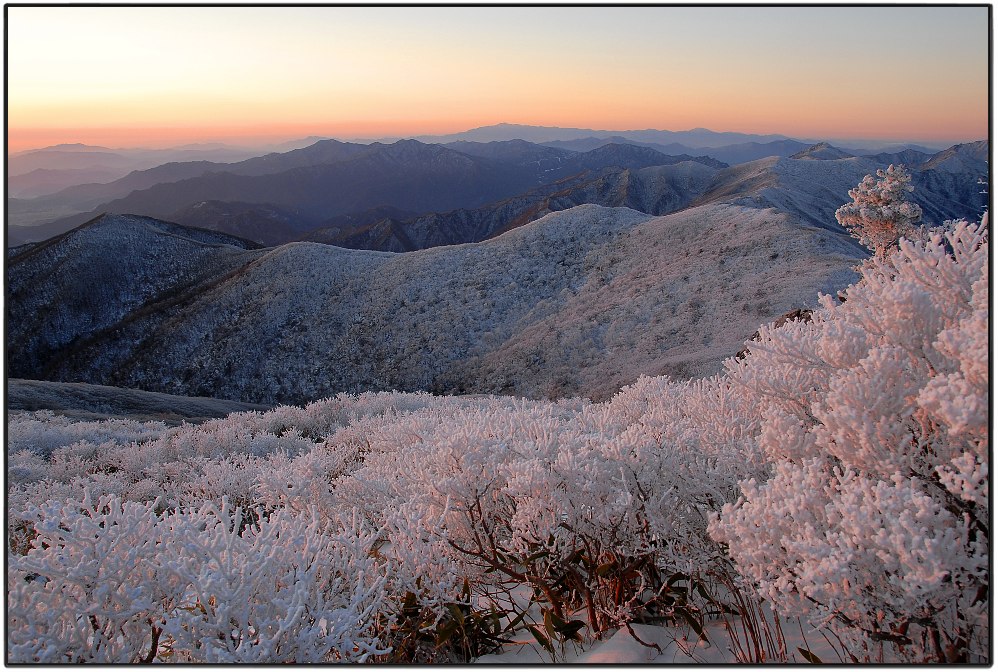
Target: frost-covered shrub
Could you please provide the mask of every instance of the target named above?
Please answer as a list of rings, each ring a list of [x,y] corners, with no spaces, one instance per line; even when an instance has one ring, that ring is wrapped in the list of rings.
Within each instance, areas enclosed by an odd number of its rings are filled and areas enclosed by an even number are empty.
[[[345,511],[356,510],[368,526],[379,531],[372,549],[385,596],[372,620],[382,641],[398,649],[392,660],[458,660],[495,643],[495,630],[512,621],[524,606],[512,596],[523,584],[537,590],[529,622],[551,618],[566,638],[575,637],[583,622],[572,618],[584,612],[594,633],[649,615],[670,616],[661,599],[677,574],[704,573],[720,552],[705,530],[709,513],[738,495],[737,481],[754,474],[754,443],[747,440],[757,424],[749,406],[726,381],[718,378],[692,385],[645,378],[607,405],[568,399],[558,403],[496,398],[434,398],[427,395],[384,394],[337,397],[299,409],[284,406],[268,414],[245,413],[195,426],[183,426],[142,444],[77,442],[54,451],[47,467],[41,457],[20,456],[24,481],[10,490],[11,538],[21,553],[32,541],[33,502],[72,499],[83,492],[141,503],[178,525],[192,511],[229,502],[243,507],[241,529],[228,531],[241,539],[283,516],[318,516],[324,525],[336,525]],[[449,639],[458,630],[455,612],[478,628]],[[190,654],[196,661],[224,655],[204,646]]]
[[[7,471],[7,484],[14,484],[29,483],[40,480],[49,474],[50,466],[49,462],[37,452],[30,450],[20,450],[8,456]]]
[[[476,408],[432,409],[401,416],[367,434],[369,448],[362,466],[336,483],[333,496],[358,507],[377,525],[384,525],[387,543],[381,554],[398,567],[388,575],[400,585],[396,594],[412,593],[442,618],[463,577],[471,579],[479,594],[494,595],[504,587],[524,583],[536,590],[544,609],[565,623],[570,609],[584,608],[594,634],[641,616],[676,573],[705,573],[720,551],[706,533],[709,514],[737,497],[739,480],[755,473],[752,434],[756,425],[738,391],[722,380],[682,385],[646,378],[609,404],[482,401]],[[731,421],[717,427],[716,417]]]
[[[470,411],[464,414],[445,407],[399,415],[378,425],[368,425],[365,440],[367,446],[363,466],[339,480],[333,489],[338,506],[356,506],[371,523],[382,528],[385,542],[379,553],[389,568],[390,593],[400,601],[411,592],[421,608],[427,608],[436,620],[445,616],[448,604],[456,598],[464,576],[481,576],[482,570],[470,565],[447,541],[463,539],[470,534],[464,518],[468,508],[473,505],[478,487],[487,488],[497,463],[503,459],[499,450],[486,451],[476,450],[475,438],[481,436],[482,427],[480,422],[469,428]],[[480,464],[471,478],[467,468]],[[481,464],[484,460],[492,460],[492,468]],[[482,483],[469,482],[481,476]],[[471,435],[461,436],[470,429]]]
[[[160,448],[167,454],[182,457],[197,457],[216,458],[228,456],[234,449],[249,455],[264,456],[280,450],[294,454],[310,449],[315,441],[307,438],[291,424],[261,419],[258,413],[235,413],[219,420],[212,420],[197,426],[186,426],[164,438],[165,445]],[[269,431],[276,423],[278,432]]]
[[[255,456],[242,453],[234,453],[229,456],[206,460],[197,461],[191,460],[190,475],[182,481],[174,485],[171,489],[175,494],[176,500],[180,505],[195,506],[204,502],[220,502],[225,499],[240,507],[253,507],[256,503],[255,488],[259,476],[261,459]]]
[[[275,663],[360,662],[383,652],[374,633],[374,617],[381,605],[383,582],[370,555],[378,535],[347,515],[335,529],[328,529],[316,514],[302,515],[280,511],[248,527],[240,509],[230,509],[226,503],[219,507],[209,503],[198,510],[188,509],[169,518],[180,519],[161,560],[166,569],[181,577],[187,587],[184,602],[169,612],[165,625],[182,659],[219,663]]]
[[[744,481],[742,501],[727,506],[711,531],[727,544],[739,569],[777,606],[833,627],[860,660],[877,660],[881,655],[914,661],[988,660],[989,512],[988,485],[988,242],[986,221],[976,226],[961,222],[946,234],[936,231],[917,244],[903,239],[895,253],[866,262],[861,279],[840,304],[826,297],[810,323],[762,329],[746,360],[729,362],[729,376],[761,401],[759,446],[774,464],[772,477]]]
[[[168,429],[164,423],[155,421],[144,422],[122,419],[112,419],[97,421],[75,421],[50,411],[16,412],[9,413],[7,428],[7,450],[9,455],[24,450],[30,450],[46,457],[58,448],[82,441],[93,443],[115,442],[120,443],[138,443],[159,437]]]
[[[242,662],[358,662],[385,652],[377,640],[375,617],[383,599],[383,582],[370,551],[378,536],[347,513],[332,525],[322,523],[317,515],[280,512],[249,525],[241,512],[225,502],[158,515],[153,505],[124,502],[116,496],[93,497],[85,490],[82,500],[51,501],[32,511],[35,534],[27,554],[11,556],[8,575],[8,654],[12,662],[82,662],[127,663],[159,661]]]
[[[170,575],[157,571],[159,547],[158,520],[151,506],[122,502],[116,497],[92,498],[85,490],[81,501],[50,500],[28,513],[34,521],[31,549],[25,555],[9,555],[7,590],[8,654],[12,662],[60,663],[73,662],[133,663],[153,659],[161,630],[163,603],[179,596],[182,587]]]
[[[340,428],[391,413],[419,410],[440,401],[427,393],[367,393],[356,395],[340,394],[335,397],[312,402],[303,407],[281,406],[265,413],[251,415],[259,418],[254,423],[255,429],[281,435],[287,428],[294,428],[303,435],[317,441],[324,439]]]

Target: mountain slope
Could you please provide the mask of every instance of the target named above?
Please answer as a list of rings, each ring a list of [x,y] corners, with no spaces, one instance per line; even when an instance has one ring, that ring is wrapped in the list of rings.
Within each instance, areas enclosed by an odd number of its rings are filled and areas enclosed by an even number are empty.
[[[24,244],[41,242],[62,234],[93,219],[93,213],[79,213],[67,216],[66,210],[59,210],[48,215],[59,216],[59,219],[45,223],[27,226],[22,226],[10,222],[17,219],[14,211],[25,202],[18,199],[8,199],[7,245],[11,247]],[[30,214],[26,217],[35,217],[36,215]],[[52,217],[43,217],[47,220]]]
[[[914,169],[920,166],[930,159],[935,154],[922,152],[914,149],[907,149],[895,152],[882,152],[875,154],[865,154],[864,157],[872,160],[883,166],[887,166],[891,164],[901,164],[906,166],[910,169]]]
[[[445,147],[471,156],[475,156],[508,162],[523,166],[530,165],[536,166],[538,177],[543,177],[545,172],[559,167],[563,161],[575,155],[575,151],[554,148],[521,140],[509,140],[484,143],[479,142],[461,141],[443,144]]]
[[[975,172],[983,174],[988,173],[989,147],[987,141],[977,141],[977,142],[954,145],[934,155],[919,167],[920,170],[933,170],[957,173],[968,172]]]
[[[851,200],[847,193],[866,176],[886,167],[880,156],[835,158],[839,151],[818,145],[795,158],[772,157],[742,164],[720,171],[705,192],[695,201],[695,205],[725,202],[761,208],[772,208],[798,216],[812,225],[839,231],[834,215],[837,208]],[[923,221],[937,225],[948,219],[979,218],[982,198],[979,194],[978,176],[987,176],[987,164],[978,158],[982,152],[986,153],[986,143],[972,143],[945,150],[916,166],[908,166],[912,175],[914,190],[909,198],[923,207]]]
[[[552,214],[484,243],[436,248],[398,255],[299,242],[253,252],[226,245],[200,257],[198,276],[181,290],[164,288],[138,303],[123,291],[127,304],[107,312],[121,317],[113,324],[94,324],[85,316],[63,315],[62,347],[55,351],[30,337],[29,327],[11,335],[17,351],[8,361],[26,362],[13,375],[106,384],[177,394],[220,397],[260,403],[300,401],[343,391],[382,389],[517,393],[540,397],[581,394],[602,398],[641,373],[701,374],[717,370],[721,358],[736,353],[761,322],[814,301],[818,290],[833,291],[848,283],[856,258],[841,236],[798,225],[785,215],[727,205],[710,206],[658,218],[626,209],[587,205]],[[29,274],[47,305],[18,294],[8,307],[8,321],[15,325],[27,313],[53,313],[61,302],[53,296],[73,277],[69,274],[105,251],[79,248],[72,260]],[[146,264],[177,270],[176,254],[191,255],[191,248],[161,248],[166,238],[146,235],[142,247],[156,254],[126,269],[114,286],[149,287]],[[8,271],[15,285],[26,286],[21,260],[14,259]],[[125,227],[128,220],[107,218]]]
[[[603,146],[609,144],[642,144],[619,135],[614,136],[594,137],[585,137],[568,140],[555,140],[542,143],[545,146],[577,152],[586,152]],[[680,146],[680,153],[690,151],[690,147]]]
[[[610,143],[572,157],[566,161],[567,167],[562,168],[563,173],[576,172],[583,169],[596,170],[606,167],[638,168],[679,163],[689,161],[700,163],[712,168],[725,168],[725,164],[709,157],[671,156],[650,147],[639,145]]]
[[[765,142],[745,142],[713,148],[706,148],[701,151],[706,154],[731,165],[735,165],[773,156],[787,157],[807,148],[808,144],[788,139]]]
[[[312,228],[310,221],[302,217],[296,212],[271,204],[211,201],[200,201],[169,215],[168,220],[182,225],[213,230],[251,240],[266,246],[280,244],[297,238]]]
[[[575,394],[580,390],[594,398],[604,399],[640,375],[669,375],[680,379],[718,373],[721,361],[732,355],[731,347],[749,337],[750,324],[767,322],[797,306],[815,306],[818,292],[833,293],[854,280],[854,249],[842,236],[800,225],[787,215],[726,205],[695,208],[640,223],[609,244],[595,248],[585,260],[595,271],[580,290],[558,299],[554,305],[539,303],[511,338],[492,351],[461,363],[452,378],[457,389],[554,397]]]
[[[293,169],[342,162],[361,155],[369,151],[369,146],[328,139],[324,139],[304,147],[284,152],[274,152],[227,165],[219,169],[239,175],[255,176],[275,174]]]
[[[107,183],[99,183],[77,184],[48,195],[39,201],[71,205],[83,209],[91,209],[110,199],[122,198],[133,191],[147,189],[159,183],[172,182],[199,176],[225,165],[208,161],[195,161],[193,162],[173,162],[160,165],[149,169],[132,171],[128,175]]]
[[[104,216],[72,231],[31,247],[8,260],[7,273],[8,376],[44,379],[44,366],[66,347],[91,334],[111,326],[151,302],[164,300],[199,286],[239,266],[247,249],[258,247],[252,243],[214,232],[187,228],[149,218],[130,216]]]
[[[835,160],[849,158],[854,155],[833,146],[826,142],[821,142],[808,147],[792,155],[790,158],[794,159],[815,160]]]

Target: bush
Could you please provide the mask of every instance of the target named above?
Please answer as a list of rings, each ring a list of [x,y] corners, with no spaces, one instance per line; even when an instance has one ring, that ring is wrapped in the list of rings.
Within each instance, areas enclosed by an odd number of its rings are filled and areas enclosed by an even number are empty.
[[[742,501],[726,506],[711,532],[727,545],[738,567],[776,607],[832,627],[849,646],[856,660],[900,659],[919,663],[989,660],[988,637],[989,536],[988,465],[988,245],[986,220],[976,227],[960,221],[949,233],[934,232],[924,243],[901,241],[900,250],[865,263],[862,278],[839,305],[827,296],[811,322],[764,329],[745,360],[729,362],[729,375],[762,401],[759,445],[773,462],[770,479],[745,481]]]
[[[321,524],[318,517],[279,512],[250,525],[239,509],[211,504],[158,515],[153,504],[127,503],[114,496],[92,497],[86,491],[81,501],[50,502],[30,512],[36,533],[26,554],[10,556],[8,568],[8,654],[11,662],[51,664],[73,662],[130,663],[160,661],[187,662],[351,662],[384,653],[371,624],[383,598],[383,578],[379,578],[369,551],[377,537],[357,521],[343,518],[335,528]]]

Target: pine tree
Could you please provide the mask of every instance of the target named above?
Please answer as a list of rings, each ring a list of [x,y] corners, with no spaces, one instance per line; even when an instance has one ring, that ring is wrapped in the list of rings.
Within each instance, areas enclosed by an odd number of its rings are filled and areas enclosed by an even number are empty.
[[[892,164],[886,169],[877,170],[877,179],[868,174],[857,187],[848,192],[853,202],[842,206],[835,213],[837,221],[864,245],[874,251],[877,258],[884,259],[889,251],[895,248],[899,238],[908,236],[921,219],[922,211],[919,205],[906,201],[907,193],[913,191],[910,173],[901,165],[896,166]]]

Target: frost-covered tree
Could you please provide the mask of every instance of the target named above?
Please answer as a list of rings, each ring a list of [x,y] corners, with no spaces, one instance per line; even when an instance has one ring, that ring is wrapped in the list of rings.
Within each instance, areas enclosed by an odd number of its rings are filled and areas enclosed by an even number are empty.
[[[907,194],[913,190],[910,173],[901,165],[896,166],[892,164],[886,169],[879,169],[876,174],[877,179],[872,175],[866,175],[859,185],[848,192],[853,202],[842,206],[835,213],[837,221],[864,245],[874,251],[877,257],[883,259],[901,237],[909,237],[915,224],[920,221],[922,213],[920,206],[907,200]]]

